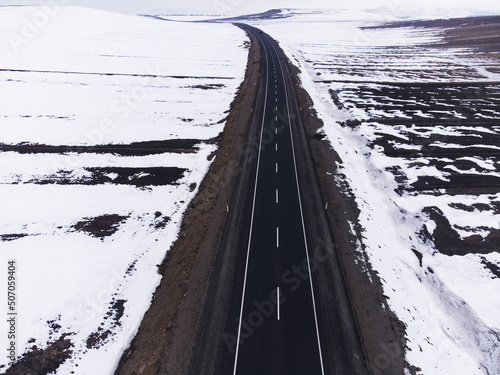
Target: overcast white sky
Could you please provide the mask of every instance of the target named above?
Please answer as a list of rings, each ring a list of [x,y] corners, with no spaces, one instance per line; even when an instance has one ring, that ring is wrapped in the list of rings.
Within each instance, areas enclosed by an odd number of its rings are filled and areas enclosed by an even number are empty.
[[[392,9],[404,8],[408,6],[456,8],[469,8],[481,10],[500,10],[500,1],[495,0],[373,0],[245,0],[0,0],[0,5],[34,5],[58,3],[59,4],[89,7],[124,13],[138,13],[147,14],[172,11],[191,12],[210,14],[226,14],[237,15],[260,12],[274,8],[365,8],[390,7]]]

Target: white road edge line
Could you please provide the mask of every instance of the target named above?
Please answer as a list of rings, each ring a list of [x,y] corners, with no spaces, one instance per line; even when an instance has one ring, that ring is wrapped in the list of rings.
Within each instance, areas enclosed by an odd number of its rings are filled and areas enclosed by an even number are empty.
[[[234,364],[233,375],[236,375],[238,358],[240,344],[243,315],[245,297],[246,285],[248,273],[249,258],[254,218],[256,198],[258,177],[259,175],[259,170],[261,154],[264,127],[266,111],[264,109],[262,121],[257,164],[252,209],[250,228],[245,268],[243,288],[238,329],[236,352],[235,353],[235,360]],[[267,100],[268,96],[269,80],[269,72],[266,68],[266,87],[264,103],[264,108],[266,107]],[[266,59],[268,62],[268,55],[267,50],[268,49],[264,48]]]
[[[307,243],[307,239],[305,229],[305,225],[303,213],[303,209],[300,194],[300,188],[299,184],[295,152],[293,140],[293,133],[291,125],[290,116],[290,111],[287,87],[285,81],[284,71],[281,60],[278,61],[280,65],[283,78],[285,93],[286,104],[288,115],[288,121],[290,130],[290,134],[292,147],[292,151],[294,162],[296,180],[298,195],[299,205],[301,216],[303,232],[307,263],[308,267],[310,285],[312,296],[312,301],[314,314],[318,345],[321,368],[322,375],[325,375],[322,353],[321,343],[319,333],[319,329],[317,313],[314,290],[312,279],[312,275],[309,255],[309,251]],[[271,45],[275,52],[279,56],[278,52],[275,46]]]

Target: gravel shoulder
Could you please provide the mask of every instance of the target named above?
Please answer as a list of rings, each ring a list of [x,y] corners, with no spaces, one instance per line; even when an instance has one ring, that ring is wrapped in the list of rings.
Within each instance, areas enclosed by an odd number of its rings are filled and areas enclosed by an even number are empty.
[[[150,308],[146,314],[137,334],[130,347],[124,354],[115,374],[187,374],[192,350],[206,298],[213,265],[217,255],[217,247],[226,214],[226,205],[230,197],[236,176],[231,172],[235,160],[239,160],[257,89],[252,83],[257,81],[259,69],[259,52],[257,43],[252,43],[245,82],[241,86],[219,144],[215,160],[201,185],[199,194],[193,201],[185,215],[178,241],[173,246],[159,270],[164,277],[156,291]],[[328,172],[335,173],[338,156],[328,142],[315,134],[322,125],[311,105],[311,101],[306,91],[301,87],[297,69],[290,63],[300,103],[303,109],[302,114],[324,201],[329,203],[328,215],[330,224],[340,256],[369,367],[373,373],[400,374],[404,373],[404,326],[387,307],[380,281],[375,273],[364,269],[365,262],[359,263],[357,249],[357,238],[351,234],[349,222],[355,223],[359,211],[349,190],[337,186]]]
[[[359,210],[351,190],[344,184],[338,184],[335,180],[338,176],[342,181],[342,175],[338,168],[342,161],[327,139],[319,131],[323,125],[312,105],[312,101],[308,93],[301,85],[298,69],[290,63],[292,73],[299,102],[302,108],[302,115],[309,146],[314,160],[323,200],[327,206],[327,215],[343,269],[344,275],[369,369],[371,374],[403,374],[405,366],[404,356],[405,334],[404,325],[390,309],[379,277],[370,267],[368,260],[360,258],[365,254],[358,251],[358,240],[361,244],[361,237],[362,229],[358,221]],[[354,225],[356,235],[351,232],[350,222]]]
[[[249,57],[245,79],[239,89],[238,94],[232,105],[225,129],[218,142],[219,148],[214,155],[215,159],[200,186],[198,195],[194,198],[185,214],[178,239],[157,271],[162,274],[162,280],[153,297],[152,303],[145,315],[138,332],[130,347],[123,355],[115,375],[183,374],[187,372],[195,339],[206,298],[213,264],[217,255],[218,243],[225,220],[226,210],[236,177],[235,164],[240,158],[251,117],[251,111],[256,97],[258,76],[260,68],[260,52],[257,43],[252,42],[249,53]]]

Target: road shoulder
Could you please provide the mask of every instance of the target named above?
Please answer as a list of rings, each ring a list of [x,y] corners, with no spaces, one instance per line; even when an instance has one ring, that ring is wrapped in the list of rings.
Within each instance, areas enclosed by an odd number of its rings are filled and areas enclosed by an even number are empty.
[[[257,82],[260,69],[260,51],[257,43],[252,39],[245,78],[232,105],[224,130],[217,142],[219,147],[214,155],[215,159],[200,186],[199,191],[185,213],[178,239],[174,244],[158,270],[162,277],[161,282],[154,294],[151,306],[145,315],[136,336],[128,349],[124,352],[115,375],[126,375],[183,374],[187,373],[191,357],[209,288],[209,281],[213,270],[211,266],[215,261],[220,237],[225,220],[228,203],[237,177],[234,168],[234,161],[240,160],[257,91]]]
[[[405,363],[404,354],[405,342],[405,326],[389,308],[379,277],[372,269],[367,259],[363,259],[363,255],[358,249],[358,243],[362,243],[361,239],[362,229],[358,222],[359,209],[356,204],[355,199],[347,184],[340,182],[344,180],[338,165],[342,165],[342,160],[324,136],[319,131],[323,126],[323,122],[319,119],[313,107],[311,98],[301,84],[298,68],[288,61],[299,103],[309,147],[313,158],[323,200],[327,209],[328,219],[340,259],[351,302],[369,369],[371,374],[404,374]],[[356,234],[352,234],[350,223],[354,225]]]

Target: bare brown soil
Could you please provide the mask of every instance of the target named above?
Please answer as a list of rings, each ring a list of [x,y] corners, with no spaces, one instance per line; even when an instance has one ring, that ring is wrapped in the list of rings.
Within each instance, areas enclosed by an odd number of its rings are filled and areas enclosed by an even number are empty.
[[[59,339],[51,343],[44,349],[34,346],[28,350],[28,352],[23,355],[24,356],[5,372],[6,375],[39,375],[52,373],[58,369],[61,364],[71,357],[73,344],[70,339],[65,337],[70,336],[66,334],[61,336]]]
[[[472,50],[476,52],[485,52],[497,57],[500,57],[500,16],[484,16],[478,17],[443,19],[416,21],[393,22],[380,26],[366,27],[363,29],[380,28],[398,28],[402,27],[425,28],[442,29],[442,40],[433,44],[424,47],[453,48],[463,48]],[[500,68],[488,68],[491,72],[500,73]]]
[[[475,210],[496,212],[495,197],[500,190],[500,178],[475,160],[487,161],[496,167],[500,158],[500,152],[495,148],[500,142],[498,131],[498,119],[500,115],[500,82],[442,82],[438,83],[386,83],[368,86],[361,84],[355,89],[349,89],[356,102],[339,101],[339,92],[330,92],[332,100],[340,106],[355,106],[366,111],[376,110],[380,115],[376,115],[362,125],[376,127],[375,139],[368,146],[380,146],[385,156],[394,160],[394,166],[388,167],[398,185],[397,194],[423,194],[436,196],[489,195],[492,203],[476,207],[467,207],[460,204],[449,204],[456,209],[471,212]],[[500,250],[500,229],[482,227],[490,233],[484,237],[474,233],[474,228],[453,226],[438,207],[427,207],[423,211],[437,226],[433,233],[419,233],[426,240],[431,240],[440,252],[447,255],[486,254]],[[403,159],[414,168],[432,167],[443,173],[444,178],[422,174],[410,181],[398,165]],[[470,236],[462,238],[456,230],[471,232]],[[345,124],[354,127],[361,126],[360,122]],[[480,52],[493,59],[494,53]],[[412,99],[413,103],[400,104],[406,99]],[[394,126],[397,132],[383,130]],[[445,127],[448,133],[444,133],[439,129]]]
[[[438,26],[448,28],[445,32],[445,42],[441,45],[448,47],[469,48],[473,48],[483,52],[487,52],[500,54],[500,16],[489,16],[487,17],[477,17],[451,20],[445,21],[441,20]]]
[[[212,272],[218,272],[212,266],[216,257],[219,239],[236,174],[234,166],[240,158],[245,140],[257,89],[260,55],[257,43],[252,43],[245,79],[232,106],[223,134],[215,141],[219,147],[209,171],[185,214],[179,237],[158,270],[163,280],[154,295],[153,300],[130,347],[124,354],[116,371],[117,375],[187,374],[191,354],[207,293],[208,281]],[[324,201],[328,203],[328,217],[339,253],[369,368],[372,374],[404,374],[405,326],[390,310],[378,275],[370,267],[369,261],[357,249],[357,242],[362,236],[362,229],[357,220],[359,211],[348,185],[342,182],[342,173],[337,168],[343,162],[318,130],[324,125],[317,117],[308,94],[301,86],[297,69],[291,64],[310,148],[314,159]],[[112,153],[125,156],[144,155],[167,152],[196,152],[196,140],[146,142],[127,145],[90,146],[0,145],[0,151],[14,151],[22,153]],[[65,335],[48,344],[46,349],[33,348],[15,365],[6,374],[48,374],[71,356],[71,341]],[[443,216],[435,208],[429,208],[428,213],[438,225],[438,230],[432,234],[422,234],[433,238],[440,252],[454,254],[465,252],[464,246],[477,248],[480,254],[499,248],[499,234],[495,231],[484,241],[472,236],[466,245]],[[450,46],[464,45],[487,49],[496,48],[490,37],[497,38],[495,23],[489,18],[485,25],[474,23],[452,25],[447,33]],[[428,95],[429,87],[410,87],[402,83],[399,87],[386,88],[384,92],[370,94],[399,99],[418,94],[430,97],[419,97],[423,101],[435,100],[433,110],[440,110],[440,96],[449,97],[446,88],[434,87],[438,94]],[[77,223],[72,230],[81,230],[98,237],[113,233],[125,218],[111,216],[90,219]],[[467,125],[494,126],[487,120],[475,121],[471,114],[488,109],[484,104],[475,108],[465,107],[462,102],[469,98],[486,99],[474,89],[469,94],[464,86],[458,99]],[[444,186],[431,185],[443,182],[431,180],[419,180],[413,185],[414,190],[447,189],[447,194],[453,194],[453,189],[472,191],[482,187],[474,184],[463,179]],[[110,333],[104,330],[95,332],[87,339],[87,348],[98,348]],[[110,319],[115,319],[117,325],[123,312],[123,301],[117,300],[110,308]],[[388,154],[406,151],[395,149],[388,136],[377,141]],[[421,157],[433,139],[415,138],[408,143],[422,142]],[[432,124],[457,125],[457,119],[436,118]],[[498,276],[500,268],[484,259],[484,265]],[[16,240],[23,234],[2,235],[2,241]],[[498,191],[499,184],[496,178],[486,187]],[[381,110],[390,111],[392,103],[381,103]],[[428,150],[433,156],[440,153],[435,147]],[[448,149],[445,157],[453,159],[452,150]],[[163,218],[157,225],[164,225],[170,218]],[[427,120],[414,118],[412,124]],[[499,137],[493,138],[491,144],[497,144]],[[489,89],[487,97],[496,98]],[[485,103],[493,109],[497,103]],[[468,142],[468,138],[461,137],[460,142]],[[351,232],[350,222],[354,225],[355,233]],[[456,163],[457,168],[469,169]],[[409,367],[412,374],[418,369]],[[376,119],[386,123],[392,120]],[[483,142],[489,139],[482,134]],[[460,181],[465,185],[459,189]],[[475,153],[479,150],[468,149]]]
[[[16,152],[22,154],[31,154],[46,153],[51,154],[80,153],[91,153],[104,154],[106,153],[123,156],[142,156],[166,153],[193,153],[198,151],[196,144],[200,144],[200,140],[192,139],[173,139],[171,140],[153,141],[137,142],[129,144],[115,144],[87,146],[83,145],[75,146],[62,145],[58,146],[54,145],[32,144],[25,143],[14,145],[4,144],[0,144],[0,152]]]
[[[500,153],[496,147],[500,142],[497,123],[500,116],[500,82],[487,80],[472,67],[457,67],[463,74],[462,81],[448,82],[395,82],[361,83],[356,86],[330,91],[333,103],[339,107],[357,107],[369,113],[373,111],[370,121],[352,121],[344,125],[353,127],[370,126],[377,129],[369,147],[381,146],[384,156],[394,159],[394,166],[388,167],[398,185],[397,194],[452,196],[466,195],[470,196],[489,195],[490,204],[479,207],[466,207],[457,203],[453,208],[470,212],[475,209],[496,212],[495,197],[500,191],[500,178],[475,160],[486,161],[497,167]],[[478,17],[460,19],[398,22],[383,27],[441,28],[443,36],[442,41],[423,48],[449,48],[462,47],[475,51],[469,56],[488,63],[489,72],[496,71],[500,55],[500,17]],[[427,207],[423,211],[437,226],[433,233],[428,233],[424,230],[420,235],[425,241],[431,240],[439,252],[448,255],[486,254],[500,250],[500,232],[499,228],[481,227],[490,234],[483,236],[475,234],[477,223],[471,223],[470,227],[453,225],[438,207]],[[434,168],[442,173],[446,178],[421,174],[410,181],[398,165],[403,160],[417,170],[425,166]],[[341,91],[350,93],[350,99],[341,100]],[[463,239],[457,230],[471,234]],[[480,82],[469,81],[481,78]]]
[[[86,347],[89,349],[97,349],[106,343],[106,340],[111,336],[113,336],[113,329],[121,325],[121,318],[123,317],[125,309],[124,305],[126,302],[126,300],[113,298],[113,300],[110,304],[107,312],[104,318],[104,321],[111,321],[111,325],[109,329],[105,329],[101,326],[95,331],[89,335],[86,341]]]
[[[105,184],[128,185],[140,188],[151,186],[157,186],[176,185],[178,181],[184,176],[186,169],[175,167],[143,167],[139,168],[121,167],[104,167],[102,168],[83,168],[84,171],[88,172],[88,175],[76,178],[75,179],[69,171],[60,171],[56,174],[38,178],[28,182],[42,185],[49,184],[72,185],[84,185],[88,186]]]
[[[484,238],[479,235],[472,235],[463,239],[452,226],[441,210],[436,207],[428,207],[423,210],[437,225],[436,230],[431,234],[426,234],[428,237],[433,239],[437,249],[442,253],[449,256],[458,255],[466,255],[471,253],[476,254],[487,254],[496,251],[498,252],[500,248],[500,230],[490,230],[490,233]],[[500,189],[500,183],[497,183],[496,188],[497,193]]]
[[[197,330],[207,294],[207,281],[213,271],[211,267],[216,256],[217,244],[223,225],[229,200],[236,176],[234,165],[241,155],[256,95],[258,76],[260,69],[260,53],[257,42],[251,44],[246,75],[233,104],[224,132],[218,141],[219,147],[215,155],[215,159],[200,187],[199,192],[190,204],[184,217],[179,238],[167,255],[159,270],[163,277],[161,283],[155,292],[153,301],[145,316],[137,334],[130,347],[124,354],[116,372],[117,375],[126,375],[181,374],[186,373]]]
[[[217,240],[221,230],[226,206],[234,181],[234,176],[225,174],[224,170],[232,160],[239,160],[239,152],[255,93],[255,86],[250,83],[257,81],[259,53],[256,49],[257,45],[253,42],[246,79],[235,102],[218,151],[216,159],[200,188],[200,194],[194,199],[183,221],[181,236],[172,249],[160,269],[163,279],[155,294],[153,302],[142,323],[137,336],[122,358],[116,375],[155,374],[186,374],[198,325],[201,316],[211,266],[216,256]],[[336,162],[342,162],[336,153],[317,131],[323,124],[317,117],[308,94],[301,86],[297,70],[291,64],[310,147],[315,161],[324,201],[329,203],[328,216],[337,247],[338,246],[351,299],[371,374],[403,374],[406,364],[404,360],[405,334],[404,324],[390,311],[378,275],[370,269],[368,261],[357,251],[357,240],[362,236],[362,229],[357,222],[359,210],[347,185],[337,185],[333,179],[335,175],[340,176]],[[356,235],[351,233],[349,223],[355,223]],[[219,190],[222,175],[227,180]],[[240,121],[233,121],[235,117],[245,116]],[[250,93],[241,98],[246,89],[250,89]],[[240,129],[233,128],[238,122]]]
[[[298,69],[289,63],[294,78],[296,92],[302,108],[302,115],[311,152],[313,156],[323,198],[328,205],[327,213],[333,235],[342,265],[352,307],[355,315],[369,370],[372,375],[385,374],[403,374],[405,366],[404,356],[405,338],[405,326],[390,309],[383,291],[382,284],[376,272],[372,270],[370,264],[357,249],[357,241],[362,239],[362,230],[358,221],[359,209],[356,204],[352,192],[346,183],[337,184],[335,177],[342,179],[342,174],[338,169],[338,165],[342,165],[342,161],[325,136],[318,132],[323,126],[323,122],[318,119],[316,112],[312,106],[312,100],[301,84]],[[349,222],[354,224],[356,235],[351,232]]]
[[[115,214],[109,215],[102,215],[97,217],[91,218],[87,218],[75,224],[73,227],[74,230],[79,231],[85,232],[94,237],[102,239],[112,235],[118,231],[120,224],[124,222],[128,217]]]
[[[152,374],[186,374],[198,325],[201,316],[211,266],[216,256],[217,242],[223,223],[226,206],[235,177],[224,172],[232,160],[238,160],[251,106],[253,105],[256,88],[252,83],[257,81],[259,54],[257,44],[253,43],[245,82],[236,101],[216,155],[216,159],[200,188],[200,194],[194,199],[183,221],[181,236],[172,249],[160,269],[163,279],[155,294],[153,302],[142,323],[137,336],[123,356],[116,375]],[[347,186],[338,186],[327,172],[338,173],[336,163],[341,161],[328,142],[316,133],[322,124],[311,107],[310,95],[301,87],[296,70],[292,67],[296,82],[296,89],[303,109],[302,113],[321,186],[324,200],[329,203],[329,218],[336,243],[338,247],[370,370],[374,374],[403,374],[405,365],[404,358],[404,326],[389,309],[377,274],[369,269],[369,263],[357,251],[357,238],[361,233],[361,227],[355,223],[357,236],[351,234],[349,222],[357,223],[359,211]],[[221,190],[221,175],[226,178]],[[237,123],[240,129],[235,129]]]
[[[456,82],[401,83],[397,82],[362,82],[354,89],[350,86],[342,89],[348,91],[351,99],[340,100],[340,90],[330,92],[333,103],[341,108],[351,106],[375,113],[369,121],[351,121],[344,126],[373,126],[375,137],[369,147],[382,146],[384,155],[395,160],[394,167],[386,169],[393,173],[398,186],[396,191],[400,194],[441,196],[445,195],[490,196],[491,204],[471,205],[456,204],[453,208],[471,212],[476,210],[499,212],[495,197],[500,191],[500,179],[473,159],[487,161],[498,167],[499,153],[493,146],[499,145],[498,125],[499,113],[500,82],[485,82],[484,77],[470,67],[472,71],[462,71],[463,79]],[[498,72],[493,66],[500,55],[500,17],[482,17],[467,19],[398,22],[384,27],[421,27],[442,28],[443,41],[423,48],[448,48],[463,47],[471,50],[470,58],[477,57],[489,62],[488,72]],[[430,240],[439,252],[446,255],[487,254],[500,251],[500,230],[486,226],[482,228],[490,233],[484,237],[473,232],[476,228],[453,226],[438,207],[427,207],[422,212],[436,223],[436,229],[429,234],[424,227],[420,236],[425,240]],[[408,176],[403,174],[397,164],[403,160],[416,169],[423,166],[431,166],[445,173],[445,180],[423,174],[410,183]],[[353,303],[364,342],[377,331],[363,325],[370,322],[370,317],[359,315],[362,310],[358,307],[357,295],[364,295],[362,282],[352,288]],[[350,203],[348,193],[345,200],[334,203],[340,212],[346,211],[355,214],[357,208]],[[400,322],[393,320],[391,330],[404,344],[404,328]],[[368,352],[380,345],[384,345],[384,335],[380,338],[372,336],[374,345],[365,345],[371,367],[374,363]],[[496,278],[500,274],[498,266],[482,258],[482,263]],[[349,276],[349,257],[344,253],[348,285],[356,280],[356,272]],[[330,215],[333,224],[331,229],[336,233],[335,227],[344,225],[337,215]],[[369,302],[377,293],[383,302],[385,297],[372,287],[373,294],[365,295]],[[329,185],[322,182],[322,189],[336,189],[332,180]],[[392,314],[388,311],[387,316],[379,316],[380,322],[387,322]],[[311,146],[317,162],[321,159],[312,142]],[[471,232],[470,236],[463,238],[456,230]],[[415,254],[422,265],[422,254],[415,250]],[[327,180],[326,176],[319,171],[320,180]],[[482,82],[466,82],[471,79],[482,79]],[[384,374],[401,373],[390,371],[380,371]],[[395,130],[383,131],[393,125]],[[316,134],[315,138],[321,141],[321,134]],[[322,154],[334,153],[325,149]],[[409,367],[410,372],[414,374],[416,369]],[[359,307],[365,306],[365,301],[361,301]],[[330,173],[336,166],[331,165]],[[314,135],[311,131],[311,142]]]
[[[444,41],[437,44],[439,46],[474,48],[485,51],[500,53],[500,16],[485,16],[481,17],[460,18],[448,19],[442,19],[419,21],[410,21],[390,23],[381,27],[378,26],[373,28],[394,28],[405,27],[428,28],[440,28],[444,30]]]

